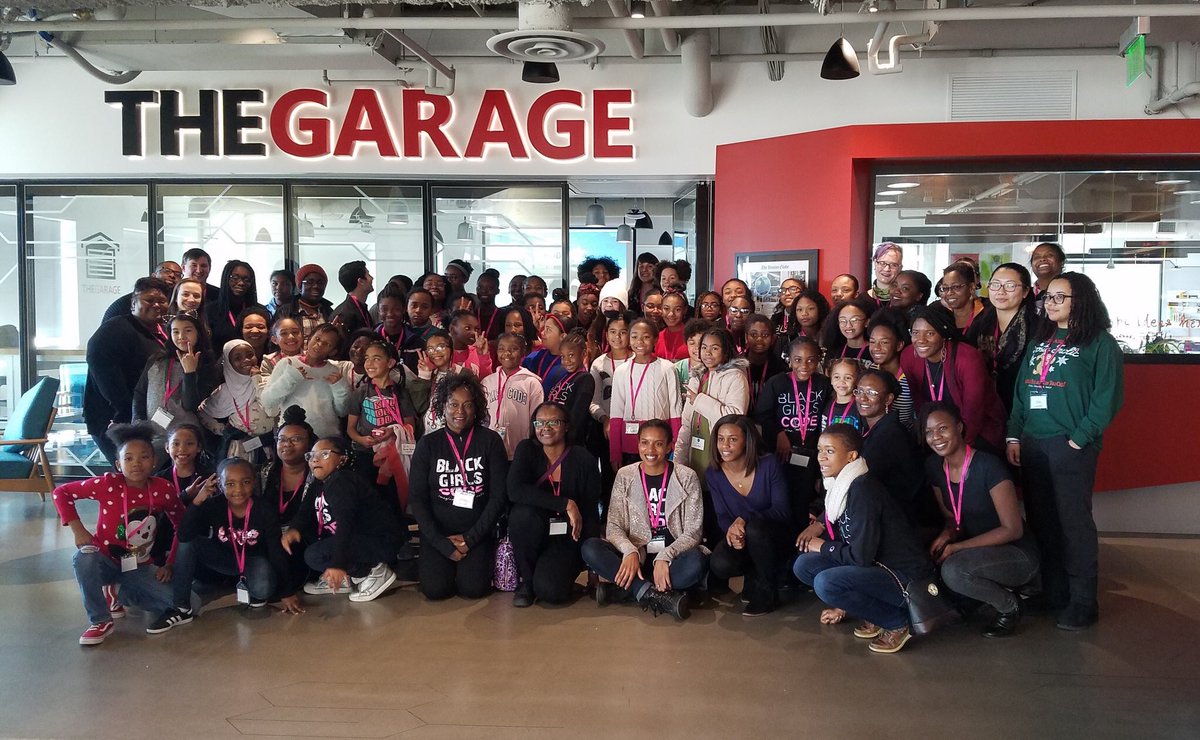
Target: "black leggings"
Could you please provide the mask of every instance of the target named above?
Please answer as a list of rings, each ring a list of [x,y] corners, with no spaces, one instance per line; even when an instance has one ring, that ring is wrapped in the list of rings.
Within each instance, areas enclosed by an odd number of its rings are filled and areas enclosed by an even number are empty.
[[[508,532],[513,548],[517,570],[522,581],[531,585],[536,598],[551,604],[560,604],[569,601],[576,578],[585,567],[580,552],[580,544],[568,534],[550,536],[549,531],[550,511],[530,506],[515,504],[509,515]]]
[[[481,542],[470,548],[466,556],[456,562],[443,555],[422,534],[421,543],[421,554],[418,560],[419,589],[429,600],[441,600],[457,595],[472,599],[482,598],[490,592],[494,569],[494,543],[490,541]]]
[[[743,575],[747,576],[746,593],[769,598],[773,596],[782,565],[787,562],[794,549],[796,532],[791,524],[767,518],[754,518],[745,523],[745,545],[740,551],[730,547],[723,536],[713,550],[710,560],[710,568],[713,574],[722,578],[730,578]]]

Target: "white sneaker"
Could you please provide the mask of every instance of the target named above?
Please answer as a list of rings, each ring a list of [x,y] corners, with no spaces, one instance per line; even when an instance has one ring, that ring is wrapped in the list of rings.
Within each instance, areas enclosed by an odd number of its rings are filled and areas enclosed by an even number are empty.
[[[321,577],[316,581],[311,581],[304,584],[303,589],[304,593],[312,595],[322,595],[335,593],[333,589],[330,587],[325,578]],[[348,579],[338,588],[336,593],[353,593],[354,589],[350,581]]]
[[[357,590],[349,596],[350,601],[359,602],[371,601],[386,591],[396,580],[396,573],[384,563],[378,563],[366,577],[357,582]]]

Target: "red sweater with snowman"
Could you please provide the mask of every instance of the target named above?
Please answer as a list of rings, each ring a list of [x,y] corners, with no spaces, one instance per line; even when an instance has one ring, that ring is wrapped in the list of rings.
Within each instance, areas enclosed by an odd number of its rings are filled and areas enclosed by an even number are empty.
[[[139,565],[148,562],[156,533],[153,514],[164,511],[177,532],[185,509],[172,483],[160,478],[149,478],[145,489],[138,489],[127,486],[124,474],[106,472],[103,476],[60,485],[53,492],[53,500],[64,526],[80,518],[76,509],[76,501],[83,499],[93,499],[99,502],[100,510],[93,536],[93,544],[109,557],[115,559],[128,550],[137,552]],[[167,562],[173,564],[177,540],[174,536],[170,547]]]

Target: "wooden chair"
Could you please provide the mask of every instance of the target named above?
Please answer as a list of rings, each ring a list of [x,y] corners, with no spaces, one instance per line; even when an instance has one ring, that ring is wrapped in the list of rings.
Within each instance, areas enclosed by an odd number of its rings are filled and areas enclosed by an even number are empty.
[[[54,402],[59,384],[58,378],[43,377],[36,385],[23,394],[11,412],[8,424],[0,441],[0,492],[24,492],[39,493],[43,501],[55,486],[45,447],[56,413]]]

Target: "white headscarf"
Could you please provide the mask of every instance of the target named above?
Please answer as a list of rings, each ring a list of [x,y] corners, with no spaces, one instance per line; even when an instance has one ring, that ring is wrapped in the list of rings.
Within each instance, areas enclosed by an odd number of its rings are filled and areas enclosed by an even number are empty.
[[[825,502],[826,521],[832,525],[844,512],[847,502],[849,489],[854,480],[868,472],[868,468],[864,458],[860,457],[845,465],[836,477],[827,477],[823,479],[826,491]]]
[[[247,407],[256,397],[256,378],[252,375],[243,375],[233,368],[230,356],[233,350],[242,346],[254,350],[249,343],[241,339],[227,341],[223,348],[223,365],[224,383],[204,402],[204,410],[215,419],[228,418],[239,412],[244,413]]]

